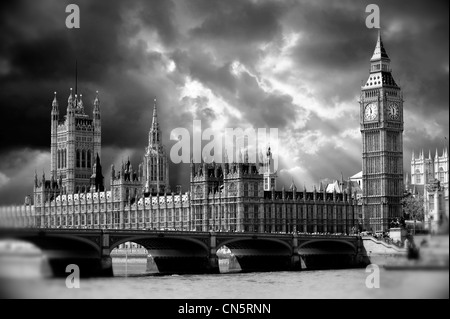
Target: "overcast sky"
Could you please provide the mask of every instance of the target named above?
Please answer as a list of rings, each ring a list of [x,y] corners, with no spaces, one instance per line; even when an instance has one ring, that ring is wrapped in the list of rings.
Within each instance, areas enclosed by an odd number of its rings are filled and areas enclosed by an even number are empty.
[[[280,145],[278,151],[280,161],[278,185],[290,186],[292,177],[299,188],[305,185],[309,189],[321,179],[347,177],[361,171],[361,135],[359,131],[359,97],[361,82],[367,80],[370,60],[375,46],[377,31],[365,27],[366,5],[374,1],[326,1],[200,0],[178,1],[162,0],[136,1],[34,1],[0,1],[0,100],[2,119],[0,139],[0,203],[22,203],[25,195],[32,193],[34,170],[49,177],[50,159],[50,115],[53,92],[57,90],[61,114],[65,115],[70,87],[75,87],[75,60],[78,60],[78,91],[83,94],[85,107],[90,114],[96,89],[100,91],[102,119],[102,170],[108,184],[111,163],[118,165],[129,156],[135,167],[141,161],[148,139],[154,96],[158,99],[160,122],[167,151],[171,148],[170,131],[178,126],[191,129],[194,118],[202,121],[202,128],[214,127],[217,131],[227,127],[279,128]],[[434,157],[437,146],[441,152],[449,132],[449,1],[418,1],[377,1],[381,11],[382,35],[396,81],[403,89],[405,102],[404,169],[409,173],[412,150],[429,149]],[[81,29],[67,29],[65,8],[68,3],[78,3],[81,13]],[[185,191],[190,177],[186,165],[171,164],[171,185],[183,184]]]

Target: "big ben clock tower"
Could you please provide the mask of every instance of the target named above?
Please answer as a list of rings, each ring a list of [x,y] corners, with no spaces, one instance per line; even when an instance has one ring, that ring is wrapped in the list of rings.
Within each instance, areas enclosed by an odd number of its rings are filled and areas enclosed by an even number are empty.
[[[390,59],[386,52],[379,31],[375,50],[370,61],[370,76],[362,88],[360,102],[360,121],[363,147],[362,152],[363,205],[362,210],[365,228],[377,232],[388,230],[391,220],[402,216],[402,208],[401,201],[403,194],[403,101],[401,88],[397,85],[392,75],[390,67]]]

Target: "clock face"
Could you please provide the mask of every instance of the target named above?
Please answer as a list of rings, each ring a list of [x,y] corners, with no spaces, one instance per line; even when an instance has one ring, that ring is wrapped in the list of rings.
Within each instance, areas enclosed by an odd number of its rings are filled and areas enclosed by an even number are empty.
[[[370,121],[374,120],[377,118],[378,112],[378,107],[376,103],[374,102],[370,103],[368,103],[365,108],[364,115],[364,119]]]
[[[389,102],[388,107],[388,115],[389,119],[393,120],[397,120],[400,118],[399,109],[399,104],[396,102]]]

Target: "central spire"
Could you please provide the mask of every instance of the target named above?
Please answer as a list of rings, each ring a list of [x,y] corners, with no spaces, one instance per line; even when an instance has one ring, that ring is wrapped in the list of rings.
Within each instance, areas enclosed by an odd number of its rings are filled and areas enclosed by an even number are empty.
[[[149,134],[149,147],[155,149],[160,147],[160,134],[159,125],[157,117],[157,100],[155,96],[154,100],[153,115],[151,128]]]
[[[158,128],[157,113],[157,100],[155,96],[154,101],[153,115],[152,124],[152,129],[153,131],[156,127],[156,129]]]
[[[381,36],[381,32],[382,31],[378,30],[378,35],[376,44],[374,52],[370,61],[370,74],[368,79],[362,87],[363,90],[367,90],[378,89],[388,86],[394,88],[399,88],[395,81],[392,75],[392,71],[390,67],[391,58],[387,55]]]
[[[370,61],[372,62],[377,61],[379,61],[383,59],[386,60],[390,60],[389,56],[387,54],[382,41],[381,35],[381,31],[379,29],[378,32],[378,36],[376,46],[372,57]]]

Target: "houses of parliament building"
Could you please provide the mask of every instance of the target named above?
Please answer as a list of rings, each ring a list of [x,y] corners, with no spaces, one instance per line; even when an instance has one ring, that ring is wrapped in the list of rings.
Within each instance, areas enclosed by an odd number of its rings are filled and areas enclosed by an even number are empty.
[[[27,198],[24,206],[13,207],[2,216],[2,225],[10,225],[31,227],[141,229],[156,229],[208,231],[291,232],[319,232],[350,233],[355,225],[356,202],[352,198],[350,188],[344,194],[297,190],[295,183],[287,190],[275,191],[276,173],[273,169],[273,160],[270,148],[266,152],[263,163],[249,163],[246,156],[240,163],[191,163],[190,191],[185,193],[170,193],[168,159],[162,142],[155,99],[152,122],[142,162],[135,169],[129,160],[118,167],[111,165],[110,190],[105,189],[100,157],[101,145],[101,122],[100,101],[97,95],[94,101],[92,118],[85,113],[82,98],[70,93],[67,103],[67,114],[63,121],[59,121],[59,104],[55,95],[52,105],[51,158],[51,178],[35,176],[33,198]]]
[[[94,100],[92,118],[85,112],[82,97],[69,93],[65,118],[61,120],[58,100],[55,93],[51,110],[51,153],[50,178],[34,176],[33,198],[26,198],[25,205],[4,209],[0,214],[0,225],[9,225],[37,227],[79,228],[146,229],[167,229],[205,231],[287,232],[353,233],[360,226],[375,231],[388,230],[390,220],[402,216],[401,199],[403,195],[403,102],[401,90],[391,75],[390,60],[379,34],[376,46],[370,62],[370,73],[367,81],[361,89],[360,108],[360,123],[362,138],[362,195],[358,200],[349,181],[340,193],[335,191],[298,189],[294,183],[288,189],[276,190],[276,173],[273,169],[271,149],[267,149],[262,161],[252,163],[245,157],[242,161],[226,163],[191,163],[190,174],[190,189],[187,193],[172,192],[169,183],[169,162],[161,137],[156,100],[154,104],[152,121],[142,163],[134,167],[129,161],[116,167],[112,164],[109,189],[105,189],[101,158],[101,121],[100,100],[97,94]]]

